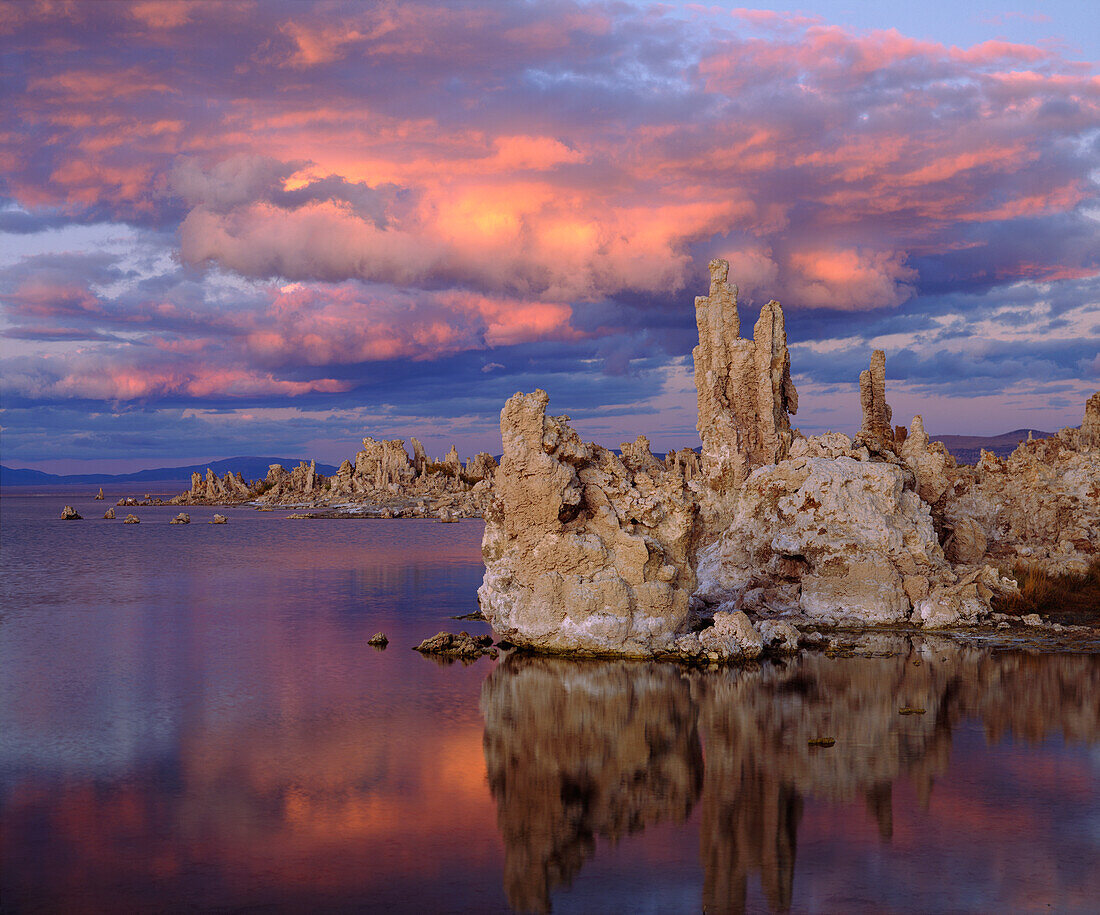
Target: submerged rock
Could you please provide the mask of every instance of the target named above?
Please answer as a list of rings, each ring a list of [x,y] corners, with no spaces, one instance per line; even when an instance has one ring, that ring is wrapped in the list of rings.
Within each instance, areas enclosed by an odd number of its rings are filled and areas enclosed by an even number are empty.
[[[369,645],[377,647],[385,647],[389,641],[388,637],[382,632],[378,632],[369,639],[367,643]]]
[[[220,514],[214,514],[213,519],[208,523],[215,524],[228,524],[228,518]]]
[[[189,524],[191,520],[188,514],[181,512],[168,523],[173,524]]]
[[[493,640],[491,636],[473,636],[463,630],[458,635],[441,631],[434,636],[423,641],[413,649],[423,654],[430,654],[461,658],[475,659],[483,655],[488,655],[493,658],[497,657],[497,649],[493,647]]]

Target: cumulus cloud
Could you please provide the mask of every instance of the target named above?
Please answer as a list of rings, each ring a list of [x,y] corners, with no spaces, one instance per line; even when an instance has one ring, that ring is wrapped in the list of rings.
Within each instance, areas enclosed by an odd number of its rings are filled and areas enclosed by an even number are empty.
[[[854,355],[879,328],[894,349],[918,331],[940,342],[910,363],[976,377],[1007,370],[998,346],[951,350],[950,340],[989,336],[987,296],[1014,302],[1021,282],[1046,284],[1045,301],[1056,302],[1100,274],[1100,224],[1096,220],[1100,83],[1095,66],[1066,60],[1054,46],[992,41],[961,49],[888,31],[857,32],[811,17],[743,10],[676,16],[671,9],[551,0],[522,4],[413,2],[339,7],[323,3],[218,4],[130,3],[12,8],[5,37],[20,77],[0,114],[0,162],[4,176],[0,229],[34,239],[65,223],[127,224],[173,247],[146,266],[23,258],[0,277],[6,338],[57,357],[45,376],[29,365],[10,366],[12,388],[27,397],[121,400],[317,397],[367,391],[367,365],[442,365],[471,353],[470,384],[494,395],[503,367],[536,362],[562,375],[603,373],[631,395],[637,367],[686,354],[693,335],[692,293],[704,287],[707,260],[727,256],[747,307],[774,296],[784,302],[792,339],[847,342]],[[1033,369],[1051,379],[1094,370],[1096,353],[1077,343],[1037,358]],[[1099,306],[1088,298],[1071,321],[1086,344]],[[488,364],[486,352],[505,347],[517,354]]]

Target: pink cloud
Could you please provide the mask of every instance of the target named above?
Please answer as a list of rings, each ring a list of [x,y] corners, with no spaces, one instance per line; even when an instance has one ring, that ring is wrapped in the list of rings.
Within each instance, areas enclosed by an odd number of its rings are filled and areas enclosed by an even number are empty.
[[[914,291],[908,283],[917,278],[916,271],[904,265],[897,253],[854,249],[811,249],[791,254],[790,261],[797,277],[791,293],[796,303],[808,306],[849,310],[865,310],[870,302],[877,306],[897,306],[912,296]]]
[[[181,254],[187,263],[216,265],[254,277],[338,281],[351,278],[424,289],[457,282],[487,295],[520,295],[547,301],[595,301],[622,292],[675,293],[696,267],[690,246],[734,229],[757,237],[775,271],[758,257],[744,262],[752,283],[770,281],[779,296],[891,306],[906,298],[908,277],[883,268],[849,273],[858,286],[836,297],[838,282],[822,280],[818,237],[841,231],[848,249],[892,247],[881,263],[903,263],[912,251],[950,247],[956,227],[1072,208],[1087,194],[1083,166],[1047,165],[1053,144],[1079,135],[1100,113],[1100,89],[1094,76],[1036,46],[994,41],[957,49],[888,30],[861,34],[800,17],[737,9],[733,16],[769,36],[749,38],[715,27],[695,46],[685,32],[683,54],[698,58],[677,74],[699,107],[736,101],[737,117],[705,120],[644,111],[631,123],[531,104],[518,125],[481,113],[494,96],[527,72],[581,72],[598,62],[619,27],[654,36],[670,24],[617,11],[571,8],[517,15],[491,5],[458,9],[415,4],[380,4],[340,16],[321,5],[248,21],[250,40],[226,58],[222,82],[238,90],[214,109],[188,101],[203,96],[201,73],[193,68],[157,69],[139,57],[34,70],[12,108],[22,122],[42,125],[51,149],[71,149],[44,172],[15,131],[0,153],[17,198],[27,206],[113,207],[135,219],[153,219],[181,196],[188,211],[179,228]],[[185,57],[211,28],[208,8],[139,4],[123,8],[131,41],[168,41]],[[328,177],[369,189],[391,184],[405,194],[401,208],[365,216],[346,200],[317,198],[292,206],[271,196]],[[453,103],[466,110],[458,124],[423,96],[449,81],[461,87]],[[384,59],[386,68],[350,84],[332,68],[366,67]],[[1054,132],[1041,102],[1047,98],[1067,103]],[[886,239],[874,225],[894,212],[908,219]],[[247,22],[227,10],[218,14],[231,35]],[[427,49],[441,39],[449,49],[446,63]],[[371,86],[384,75],[403,98]],[[239,77],[267,72],[257,83]],[[413,91],[401,80],[416,73]]]
[[[129,11],[131,16],[143,25],[153,29],[169,29],[179,27],[189,21],[195,5],[189,0],[143,0],[132,5]]]
[[[175,240],[186,268],[235,273],[264,288],[234,310],[149,294],[123,307],[65,279],[46,275],[12,290],[5,306],[14,319],[145,333],[138,343],[174,363],[162,372],[111,349],[117,372],[69,367],[53,383],[58,392],[98,391],[113,398],[322,391],[333,379],[302,381],[287,369],[399,359],[423,360],[500,346],[634,331],[618,317],[582,334],[583,316],[617,297],[690,312],[689,284],[697,282],[710,255],[728,256],[733,280],[752,296],[780,297],[786,307],[861,310],[898,307],[914,296],[919,258],[952,251],[970,277],[1071,279],[1095,274],[1088,251],[1060,251],[1056,239],[1028,252],[978,241],[982,229],[1054,215],[1068,218],[1095,193],[1096,151],[1085,142],[1100,119],[1100,79],[1093,66],[1067,62],[1052,49],[995,40],[959,49],[889,31],[858,33],[813,19],[764,11],[698,12],[690,24],[659,10],[621,6],[381,3],[349,8],[305,3],[284,7],[140,2],[6,10],[0,23],[25,66],[26,82],[0,114],[0,161],[11,197],[25,210],[153,225]]]
[[[224,369],[193,363],[186,367],[168,369],[152,365],[140,365],[88,355],[79,355],[61,363],[51,359],[52,367],[59,369],[59,376],[54,380],[29,385],[21,393],[58,398],[72,398],[127,402],[179,397],[208,398],[232,398],[274,395],[294,397],[316,392],[330,393],[348,390],[350,383],[327,378],[299,381],[277,378],[270,373],[241,369]]]

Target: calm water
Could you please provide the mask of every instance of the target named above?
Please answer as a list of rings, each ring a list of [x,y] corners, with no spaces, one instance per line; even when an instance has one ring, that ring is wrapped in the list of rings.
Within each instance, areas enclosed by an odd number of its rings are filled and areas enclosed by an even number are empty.
[[[168,526],[175,509],[132,509],[144,523],[55,521],[64,501],[96,520],[110,504],[72,496],[20,497],[8,490],[0,503],[0,855],[0,906],[4,911],[104,912],[265,910],[508,911],[604,912],[1097,911],[1100,887],[1100,656],[992,653],[936,641],[894,643],[894,657],[839,659],[814,654],[791,662],[705,675],[657,665],[526,659],[443,666],[408,649],[442,628],[486,631],[485,625],[446,619],[476,608],[482,525],[400,521],[287,521],[282,514],[230,508],[230,525]],[[392,640],[384,652],[365,645],[378,629]],[[818,735],[837,738],[830,750],[807,747]],[[197,509],[192,520],[206,522],[214,510]]]

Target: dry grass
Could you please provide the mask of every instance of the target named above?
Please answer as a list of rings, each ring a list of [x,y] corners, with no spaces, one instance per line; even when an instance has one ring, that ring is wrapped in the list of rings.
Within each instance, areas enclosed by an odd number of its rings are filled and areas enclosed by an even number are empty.
[[[1084,575],[1051,576],[1032,566],[1017,565],[1012,573],[1019,586],[1019,594],[994,602],[994,609],[1003,613],[1019,616],[1036,612],[1060,622],[1100,625],[1100,559],[1095,559]]]

